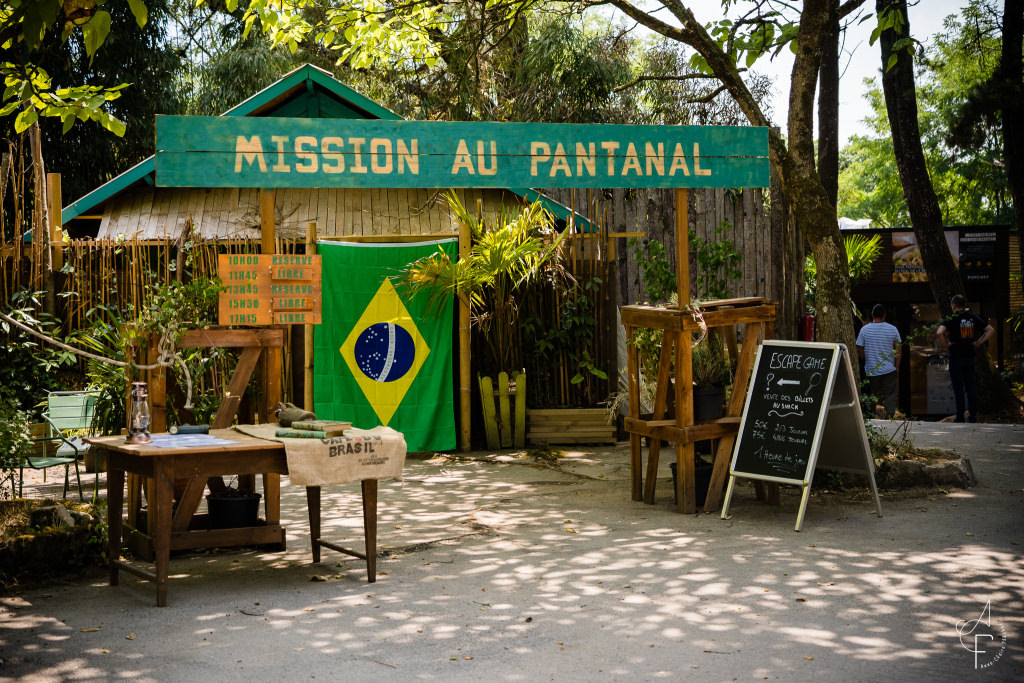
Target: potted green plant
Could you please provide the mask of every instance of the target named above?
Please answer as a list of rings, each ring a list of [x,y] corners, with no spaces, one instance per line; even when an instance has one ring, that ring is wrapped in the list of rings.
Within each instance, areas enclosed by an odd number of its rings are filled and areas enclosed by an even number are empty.
[[[731,382],[732,374],[731,361],[720,336],[706,332],[700,341],[692,348],[692,372],[694,403],[694,420],[701,421],[716,419],[722,416],[726,386]]]
[[[258,523],[259,504],[262,497],[260,493],[248,490],[239,483],[237,475],[231,484],[210,493],[206,496],[207,508],[209,515],[209,528],[214,529],[238,528],[254,526]]]
[[[444,195],[456,219],[470,227],[472,244],[465,258],[453,261],[442,251],[409,264],[401,274],[402,281],[412,294],[427,289],[433,297],[466,296],[470,303],[472,324],[483,336],[488,352],[480,364],[488,372],[502,373],[510,369],[519,311],[517,296],[522,290],[542,276],[567,277],[562,262],[561,244],[568,231],[557,233],[552,217],[539,202],[525,206],[517,214],[500,216],[495,225],[476,220],[459,201],[452,191]],[[487,417],[487,400],[493,407],[493,396],[486,396],[493,383],[484,380],[480,385]],[[487,430],[489,448],[499,448],[495,432]],[[525,381],[516,381],[516,392],[524,391]]]

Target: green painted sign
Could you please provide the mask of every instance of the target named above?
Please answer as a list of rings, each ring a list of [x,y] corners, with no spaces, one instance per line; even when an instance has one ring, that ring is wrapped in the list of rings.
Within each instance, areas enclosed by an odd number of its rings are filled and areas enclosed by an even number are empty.
[[[391,120],[296,119],[271,117],[202,117],[158,116],[156,124],[156,185],[168,187],[191,187],[508,188],[512,187],[629,188],[764,187],[769,184],[768,129],[755,127],[651,126],[473,122],[434,122]]]

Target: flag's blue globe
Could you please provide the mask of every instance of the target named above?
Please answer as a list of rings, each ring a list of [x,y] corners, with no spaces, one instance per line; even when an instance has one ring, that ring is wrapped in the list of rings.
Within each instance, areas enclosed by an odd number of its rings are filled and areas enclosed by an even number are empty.
[[[415,343],[409,332],[399,325],[392,323],[376,323],[367,327],[359,334],[353,350],[359,369],[369,378],[378,382],[389,382],[399,379],[408,373],[415,358]]]

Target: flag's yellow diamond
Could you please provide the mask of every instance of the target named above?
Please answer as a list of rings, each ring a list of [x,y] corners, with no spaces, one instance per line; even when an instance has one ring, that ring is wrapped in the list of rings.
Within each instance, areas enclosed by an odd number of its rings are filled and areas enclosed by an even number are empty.
[[[390,280],[386,278],[349,334],[340,351],[361,390],[376,413],[381,425],[387,425],[398,408],[430,352],[428,347]]]

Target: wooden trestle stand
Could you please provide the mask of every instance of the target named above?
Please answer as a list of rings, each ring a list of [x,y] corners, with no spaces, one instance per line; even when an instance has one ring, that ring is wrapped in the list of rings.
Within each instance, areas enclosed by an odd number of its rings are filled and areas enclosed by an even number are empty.
[[[657,378],[654,410],[649,419],[641,418],[639,397],[640,367],[637,347],[628,344],[627,366],[630,415],[625,418],[625,428],[630,437],[631,494],[633,500],[653,504],[661,441],[675,444],[677,468],[677,503],[680,512],[695,514],[694,443],[701,440],[718,439],[710,485],[703,509],[708,512],[717,508],[727,476],[732,449],[738,430],[748,383],[759,339],[767,337],[775,317],[775,305],[761,298],[746,298],[704,302],[700,306],[701,315],[710,335],[720,329],[744,324],[743,343],[738,355],[732,395],[724,418],[698,424],[694,422],[691,341],[693,333],[700,330],[700,322],[686,308],[690,300],[687,189],[676,189],[676,244],[678,307],[625,306],[620,310],[628,341],[636,328],[660,329],[663,335]],[[650,439],[645,485],[643,468],[642,437]],[[666,419],[670,390],[674,405],[674,417]],[[770,485],[769,498],[777,497],[777,485]],[[671,375],[673,361],[676,371],[674,384]]]
[[[242,329],[213,328],[186,332],[178,344],[178,348],[234,348],[240,350],[239,361],[229,382],[227,394],[213,421],[212,430],[228,429],[234,421],[242,395],[254,371],[258,376],[258,384],[262,389],[257,400],[257,410],[261,423],[273,420],[273,408],[281,399],[281,371],[286,330],[281,327]],[[222,476],[191,478],[174,482],[175,509],[173,519],[172,549],[208,547],[215,544],[194,531],[194,526],[205,489],[209,487],[212,492],[225,489]],[[234,531],[218,531],[215,545],[228,546],[256,544],[274,544],[284,548],[285,538],[284,528],[280,524],[280,471],[262,471],[264,491],[263,497],[265,520],[260,526]],[[142,558],[152,559],[155,518],[147,514],[144,528],[140,528],[140,514],[142,507],[142,486],[153,484],[134,474],[128,474],[127,523],[132,551]],[[158,368],[146,372],[152,411],[151,432],[166,432],[166,370]],[[238,475],[239,485],[253,490],[256,476],[249,470]],[[148,347],[146,364],[155,364],[158,355],[157,340],[154,336]]]

